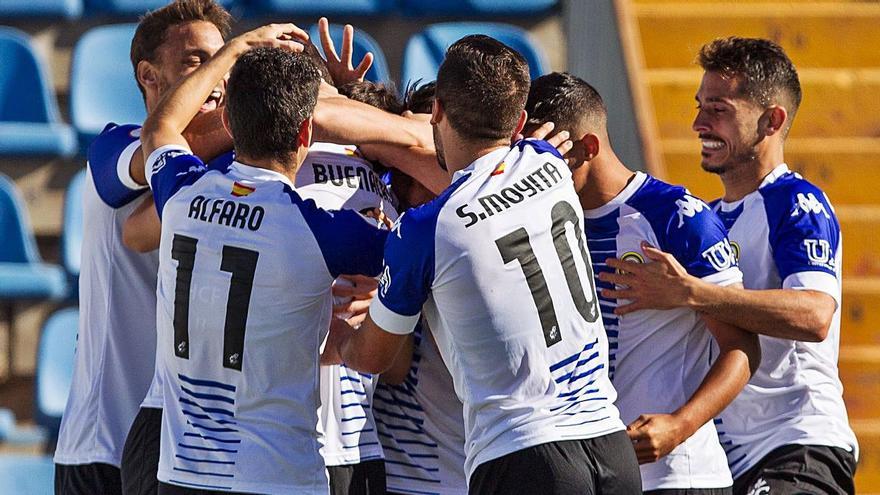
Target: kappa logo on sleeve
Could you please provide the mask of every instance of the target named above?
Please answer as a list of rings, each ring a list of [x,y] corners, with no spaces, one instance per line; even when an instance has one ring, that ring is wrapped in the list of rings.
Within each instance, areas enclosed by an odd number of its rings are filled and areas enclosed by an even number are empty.
[[[181,150],[169,150],[162,153],[156,160],[153,165],[152,169],[154,174],[159,172],[167,163],[167,161],[183,155],[190,154]]]
[[[797,216],[802,211],[807,214],[813,213],[814,214],[823,214],[827,220],[831,218],[823,203],[817,199],[813,193],[807,193],[806,195],[802,193],[797,193],[797,204],[791,214],[792,217]]]
[[[685,217],[692,218],[705,209],[710,208],[704,202],[690,195],[685,195],[680,199],[675,201],[675,203],[678,207],[678,212],[677,212],[679,220],[678,226],[679,228],[683,226]]]
[[[383,269],[382,273],[379,280],[379,289],[382,297],[387,297],[387,292],[390,287],[391,283],[391,279],[390,270],[387,264],[386,264]]]

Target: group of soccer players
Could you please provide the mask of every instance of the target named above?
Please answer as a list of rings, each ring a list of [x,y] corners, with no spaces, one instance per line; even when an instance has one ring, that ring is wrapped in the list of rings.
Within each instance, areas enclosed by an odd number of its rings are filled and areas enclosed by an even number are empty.
[[[227,40],[232,18],[213,0],[178,0],[143,17],[132,42],[131,61],[149,115],[144,123],[110,123],[88,151],[76,370],[56,450],[56,494],[208,494],[213,493],[470,494],[852,494],[858,446],[847,420],[837,368],[841,282],[841,234],[828,197],[784,164],[783,146],[802,96],[796,71],[782,49],[770,41],[732,37],[711,41],[698,52],[703,76],[693,128],[702,142],[701,168],[722,178],[725,196],[710,204],[642,172],[632,172],[616,156],[606,129],[606,107],[593,86],[569,73],[553,73],[531,80],[523,56],[489,36],[466,36],[449,47],[435,82],[410,89],[402,102],[390,86],[363,81],[371,56],[353,66],[348,26],[338,54],[322,18],[319,41],[292,24],[271,24]],[[323,43],[325,61],[312,43]]]

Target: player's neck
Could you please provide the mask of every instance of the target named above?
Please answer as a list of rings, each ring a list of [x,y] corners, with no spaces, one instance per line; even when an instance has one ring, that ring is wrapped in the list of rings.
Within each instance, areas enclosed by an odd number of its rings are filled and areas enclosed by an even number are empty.
[[[501,148],[510,147],[509,141],[482,141],[472,142],[460,141],[447,148],[444,146],[444,154],[448,173],[451,176],[456,172],[465,168],[480,158],[492,152]]]
[[[279,160],[275,157],[263,158],[254,158],[240,154],[236,150],[236,161],[252,167],[270,170],[281,174],[287,177],[291,183],[295,183],[296,175],[301,163],[296,154],[292,154],[289,160]]]
[[[585,165],[589,168],[585,184],[579,193],[581,206],[586,210],[591,210],[603,206],[615,198],[627,186],[634,176],[633,172],[625,166],[613,152],[608,152],[595,158]]]
[[[778,166],[784,162],[783,148],[779,146],[765,151],[759,151],[758,155],[750,162],[740,164],[725,172],[720,175],[725,190],[723,198],[724,202],[732,202],[741,200],[747,195],[757,190],[765,178],[769,174]]]

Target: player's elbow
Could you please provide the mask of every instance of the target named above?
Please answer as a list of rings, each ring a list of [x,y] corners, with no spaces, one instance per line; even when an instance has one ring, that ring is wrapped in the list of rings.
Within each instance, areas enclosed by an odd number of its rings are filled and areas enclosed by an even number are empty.
[[[815,343],[822,342],[827,338],[834,316],[836,309],[836,303],[833,298],[825,294],[821,294],[816,299],[802,321],[802,333],[804,337],[802,340]]]

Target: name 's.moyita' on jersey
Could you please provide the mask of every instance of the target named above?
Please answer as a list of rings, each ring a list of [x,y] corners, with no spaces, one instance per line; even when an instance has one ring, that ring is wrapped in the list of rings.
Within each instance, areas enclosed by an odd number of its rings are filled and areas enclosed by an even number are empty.
[[[208,199],[202,195],[198,195],[191,201],[188,214],[189,218],[211,223],[242,229],[246,228],[252,231],[258,230],[262,223],[265,213],[264,207],[257,205],[253,206],[243,203],[221,198]]]
[[[547,162],[518,181],[495,192],[476,198],[479,205],[465,204],[456,209],[456,213],[460,218],[468,220],[464,227],[469,228],[482,220],[504,211],[521,202],[555,186],[563,177],[556,164]]]

